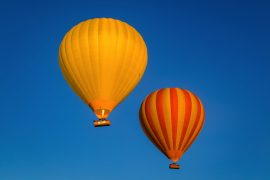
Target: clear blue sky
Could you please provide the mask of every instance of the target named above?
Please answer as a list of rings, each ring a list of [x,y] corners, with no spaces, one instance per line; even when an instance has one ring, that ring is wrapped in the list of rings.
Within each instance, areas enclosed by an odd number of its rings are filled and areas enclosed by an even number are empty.
[[[72,3],[64,1],[45,1],[1,1],[0,10],[1,33],[0,48],[0,79],[1,83],[0,94],[1,98],[0,119],[0,180],[134,180],[164,179],[209,180],[223,180],[232,179],[257,180],[270,179],[270,112],[269,108],[270,94],[270,2],[264,1],[171,1],[103,1],[83,1],[77,0]],[[81,21],[95,17],[113,17],[127,22],[136,28],[145,39],[149,53],[149,64],[142,80],[128,98],[115,109],[109,118],[112,122],[112,127],[93,128],[94,115],[69,87],[63,78],[58,63],[58,48],[64,34],[74,25]],[[140,127],[138,117],[138,110],[141,102],[147,94],[159,88],[172,86],[189,89],[200,97],[206,109],[205,125],[197,140],[180,161],[182,169],[178,171],[168,170],[169,161],[147,140]]]

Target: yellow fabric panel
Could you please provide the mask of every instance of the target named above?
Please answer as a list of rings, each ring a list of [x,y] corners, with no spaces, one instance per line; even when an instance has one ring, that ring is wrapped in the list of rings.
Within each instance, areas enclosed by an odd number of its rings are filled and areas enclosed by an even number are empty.
[[[171,114],[170,97],[170,90],[171,89],[167,88],[165,90],[164,88],[163,103],[164,117],[166,121],[165,122],[168,135],[169,142],[169,146],[171,146],[167,149],[171,150],[173,149],[173,145],[172,130]]]
[[[96,18],[94,19],[86,20],[73,27],[64,37],[59,49],[59,62],[64,76],[74,91],[97,113],[99,110],[104,109],[106,114],[105,117],[131,92],[140,80],[145,70],[147,63],[147,47],[141,35],[132,27],[126,23],[121,21],[109,18]]]
[[[181,132],[183,131],[183,127],[185,114],[185,110],[186,106],[185,101],[185,97],[183,93],[183,90],[181,89],[177,89],[178,101],[178,109],[179,107],[178,116],[178,125],[176,139],[176,149],[180,149],[179,144],[181,136]]]
[[[145,100],[142,104],[141,109],[141,113],[142,119],[141,117],[141,122],[145,127],[148,133],[153,137],[153,141],[156,141],[152,143],[156,143],[159,147],[157,147],[162,153],[166,155],[165,152],[166,152],[165,149],[162,148],[162,143],[161,145],[153,131],[151,126],[149,125],[145,112]],[[150,140],[152,141],[151,138]]]
[[[199,119],[199,123],[195,130],[194,134],[193,135],[188,142],[187,146],[183,151],[183,152],[187,151],[191,144],[194,142],[202,128],[204,123],[205,113],[204,108],[201,101],[199,100],[200,105],[201,109],[201,113],[199,114],[201,114]]]
[[[182,144],[181,142],[181,147],[179,148],[182,152],[183,151],[183,147],[185,144],[187,140],[188,142],[190,135],[190,134],[195,122],[197,113],[198,111],[198,106],[196,102],[196,100],[194,96],[191,92],[187,91],[189,93],[191,100],[191,114],[187,130],[184,138]]]
[[[69,83],[74,91],[77,91],[77,93],[85,103],[87,103],[87,99],[86,101],[85,97],[78,86],[78,84],[75,84],[73,80],[74,79],[72,79],[69,77],[65,77],[66,81],[69,82]],[[67,73],[67,69],[65,65],[60,61],[60,66],[63,72],[66,73]]]
[[[150,103],[151,115],[154,126],[155,126],[156,132],[159,136],[161,140],[161,142],[164,147],[166,151],[170,149],[169,148],[166,143],[164,135],[161,129],[160,123],[157,112],[156,105],[156,101],[157,91],[156,91],[152,93],[152,96],[150,96]]]

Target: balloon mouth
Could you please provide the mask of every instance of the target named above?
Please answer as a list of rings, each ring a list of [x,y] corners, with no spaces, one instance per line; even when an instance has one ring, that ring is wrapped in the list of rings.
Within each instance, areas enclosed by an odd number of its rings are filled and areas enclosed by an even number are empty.
[[[111,124],[109,120],[105,119],[101,119],[97,120],[94,120],[94,125],[95,127],[99,127],[110,126],[110,124]]]
[[[169,166],[170,169],[180,169],[180,165],[176,163],[171,163]]]
[[[110,113],[110,110],[103,108],[99,108],[101,109],[95,109],[94,112],[99,119],[106,119]]]
[[[173,161],[173,163],[176,163],[181,157],[183,153],[181,152],[183,151],[177,150],[170,150],[166,151],[166,154],[169,159]]]

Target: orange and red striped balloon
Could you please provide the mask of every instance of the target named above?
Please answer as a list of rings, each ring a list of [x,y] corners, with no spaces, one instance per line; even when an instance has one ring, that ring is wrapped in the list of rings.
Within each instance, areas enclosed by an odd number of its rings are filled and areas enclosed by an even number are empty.
[[[180,159],[183,154],[190,146],[196,138],[201,130],[204,122],[204,118],[205,114],[203,105],[197,96],[190,92],[190,91],[178,88],[165,88],[156,91],[152,93],[146,97],[142,104],[139,112],[141,125],[144,131],[147,136],[160,151],[175,163]]]

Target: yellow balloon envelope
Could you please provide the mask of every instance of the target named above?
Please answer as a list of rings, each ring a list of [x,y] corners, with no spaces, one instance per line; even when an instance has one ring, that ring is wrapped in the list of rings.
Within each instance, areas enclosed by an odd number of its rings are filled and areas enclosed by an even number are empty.
[[[132,27],[126,23],[115,19],[107,18],[96,18],[94,19],[86,20],[73,27],[64,37],[60,46],[59,53],[59,61],[62,72],[65,78],[72,88],[81,98],[87,105],[89,105],[99,119],[98,121],[95,121],[95,126],[109,125],[111,123],[106,119],[109,114],[134,88],[141,79],[147,64],[147,47],[141,35]]]

